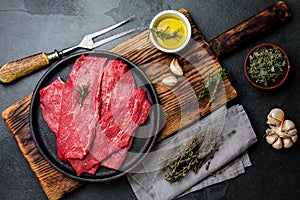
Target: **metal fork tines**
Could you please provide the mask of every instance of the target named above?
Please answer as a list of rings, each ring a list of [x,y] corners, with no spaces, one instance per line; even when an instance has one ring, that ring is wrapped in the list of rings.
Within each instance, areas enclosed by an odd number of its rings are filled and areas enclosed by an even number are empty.
[[[78,48],[91,49],[93,49],[97,47],[107,43],[114,40],[131,33],[135,31],[137,29],[133,29],[117,34],[104,39],[96,42],[94,42],[94,39],[124,24],[128,22],[135,17],[133,16],[130,17],[118,23],[108,27],[102,30],[86,35],[83,38],[79,44],[75,46],[61,50],[60,52],[55,52],[57,53],[59,57],[74,50]]]

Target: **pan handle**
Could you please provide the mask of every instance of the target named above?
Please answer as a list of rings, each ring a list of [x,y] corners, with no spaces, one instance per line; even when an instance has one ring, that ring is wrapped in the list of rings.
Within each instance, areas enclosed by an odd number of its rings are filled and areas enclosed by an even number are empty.
[[[286,4],[282,1],[280,1],[260,12],[254,16],[246,20],[234,27],[221,34],[209,42],[210,45],[213,49],[218,57],[225,55],[236,50],[244,45],[246,45],[258,38],[271,31],[278,27],[278,26],[283,24],[291,18],[291,13]]]

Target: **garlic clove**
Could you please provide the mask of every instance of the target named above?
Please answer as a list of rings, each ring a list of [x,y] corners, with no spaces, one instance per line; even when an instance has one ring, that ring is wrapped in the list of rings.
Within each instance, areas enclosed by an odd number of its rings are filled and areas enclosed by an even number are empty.
[[[175,86],[176,85],[178,81],[176,77],[174,76],[169,76],[165,78],[162,80],[162,83],[168,86]]]
[[[282,143],[282,139],[280,138],[278,138],[274,144],[272,146],[276,149],[281,149],[283,145]]]
[[[295,135],[291,137],[291,140],[295,143],[297,140],[297,135]]]
[[[291,137],[297,134],[297,128],[296,130],[295,125],[293,121],[289,120],[285,120],[282,124],[281,129],[280,133],[281,132],[285,135],[282,137]]]
[[[293,141],[289,138],[284,138],[283,141],[283,147],[285,148],[289,148],[293,145]]]
[[[283,110],[279,108],[274,108],[276,109],[272,109],[271,112],[271,116],[276,119],[280,121],[283,121],[285,114],[284,116],[284,111]]]
[[[279,137],[284,138],[288,137],[287,132],[283,131],[282,131],[281,127],[278,127],[274,128],[274,129],[276,133]]]
[[[170,64],[170,68],[171,72],[175,74],[176,75],[181,76],[183,75],[183,71],[181,66],[179,65],[178,60],[179,59],[173,58]]]
[[[268,115],[267,118],[267,124],[271,125],[275,125],[276,126],[280,124],[281,122],[278,120],[274,118],[270,115]]]
[[[289,120],[285,120],[282,125],[282,129],[286,131],[289,130],[296,128],[295,127],[295,125],[293,121]]]
[[[267,119],[268,117],[268,119],[267,123],[270,124],[278,126],[283,121],[285,116],[283,110],[279,108],[275,108],[273,109],[272,109],[268,115]]]
[[[274,144],[277,139],[279,138],[278,135],[274,134],[271,134],[266,136],[266,141],[270,144]]]
[[[293,129],[288,131],[288,135],[291,137],[297,134],[297,129]]]

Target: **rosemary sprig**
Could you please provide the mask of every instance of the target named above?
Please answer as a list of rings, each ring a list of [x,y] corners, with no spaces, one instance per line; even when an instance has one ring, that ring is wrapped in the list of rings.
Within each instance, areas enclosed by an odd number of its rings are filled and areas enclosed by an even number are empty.
[[[213,157],[216,151],[218,150],[224,139],[224,136],[215,137],[212,132],[207,132],[198,137],[194,138],[191,142],[181,146],[178,151],[177,151],[165,158],[161,158],[161,162],[158,164],[165,167],[164,169],[169,171],[165,176],[165,180],[169,182],[178,182],[187,175],[187,174],[191,169],[194,173],[198,173],[198,171],[206,161],[205,169],[208,170],[210,163],[210,161]],[[225,135],[228,137],[235,133],[235,130],[234,130]],[[204,139],[208,136],[209,138]]]
[[[90,104],[83,103],[84,99],[87,97],[90,92],[89,88],[90,86],[89,84],[85,85],[84,84],[81,86],[77,85],[77,89],[75,90],[79,97],[74,96],[76,97],[75,98],[77,101],[79,106],[81,107],[89,105]]]
[[[174,39],[178,40],[182,38],[182,35],[179,34],[179,30],[177,28],[175,31],[171,32],[167,31],[169,30],[169,26],[168,26],[163,30],[158,30],[156,27],[150,28],[151,33],[155,35],[159,38],[164,41],[165,40]]]
[[[207,81],[206,82],[202,82],[201,81],[200,86],[203,86],[203,89],[202,89],[198,92],[194,90],[194,92],[198,99],[200,99],[200,100],[206,97],[206,96],[210,96],[209,104],[215,100],[215,96],[219,88],[221,81],[228,75],[228,71],[225,69],[223,69],[218,72],[214,74],[209,76]]]

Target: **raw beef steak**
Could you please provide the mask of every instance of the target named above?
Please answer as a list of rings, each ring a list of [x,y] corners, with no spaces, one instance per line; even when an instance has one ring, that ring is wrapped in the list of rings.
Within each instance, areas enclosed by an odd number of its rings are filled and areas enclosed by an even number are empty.
[[[56,143],[59,157],[63,162],[70,158],[75,158],[82,159],[87,153],[94,138],[96,125],[99,119],[100,97],[99,99],[100,87],[104,66],[106,59],[104,58],[93,57],[82,55],[75,63],[71,71],[62,93],[61,111],[60,115],[59,128],[57,135],[57,141]]]

